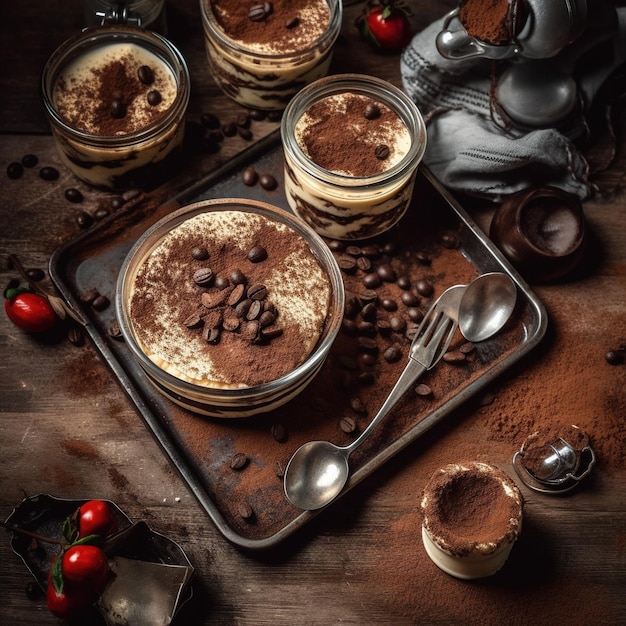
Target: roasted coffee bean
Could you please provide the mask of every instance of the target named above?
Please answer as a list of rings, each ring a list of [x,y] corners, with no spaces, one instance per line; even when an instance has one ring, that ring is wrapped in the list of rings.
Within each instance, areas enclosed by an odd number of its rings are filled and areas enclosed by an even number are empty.
[[[252,140],[253,136],[253,134],[251,130],[247,128],[239,127],[238,126],[237,131],[240,137],[245,140],[248,141]]]
[[[268,111],[268,120],[272,122],[277,122],[281,120],[282,116],[282,111],[278,110]]]
[[[357,261],[351,256],[344,254],[342,254],[337,256],[336,260],[339,267],[343,272],[350,274],[356,271],[357,265]]]
[[[359,367],[364,368],[370,368],[375,366],[377,362],[377,354],[370,352],[362,352],[358,354],[357,360]]]
[[[377,341],[374,338],[365,336],[360,336],[357,341],[358,346],[359,350],[365,351],[367,352],[374,353],[378,352],[379,348]]]
[[[476,347],[474,343],[470,342],[465,342],[459,347],[459,351],[464,354],[470,354],[474,351]]]
[[[420,301],[420,297],[412,291],[404,291],[401,296],[402,302],[408,307],[414,307],[419,305]]]
[[[389,363],[394,363],[400,360],[402,356],[402,350],[398,345],[394,344],[394,345],[390,346],[385,350],[383,354],[383,358]]]
[[[259,183],[263,189],[268,190],[266,191],[271,191],[277,188],[278,184],[276,178],[272,175],[268,173],[262,173],[259,178]]]
[[[231,137],[237,134],[237,127],[235,123],[236,122],[231,121],[223,125],[221,130],[223,134],[227,137]]]
[[[376,322],[376,328],[379,333],[384,336],[388,336],[391,331],[390,321],[383,319],[378,319]]]
[[[405,336],[409,341],[413,341],[417,335],[419,328],[419,324],[415,323],[411,323],[407,325],[407,328],[405,332]]]
[[[357,396],[352,396],[349,401],[350,406],[353,411],[359,414],[366,414],[367,410],[361,399]]]
[[[156,106],[161,103],[162,99],[162,97],[161,93],[157,90],[152,90],[148,92],[147,97],[147,102],[152,106]]]
[[[248,502],[244,501],[240,501],[237,506],[238,513],[242,519],[247,520],[252,520],[254,517],[254,511],[252,507]]]
[[[229,293],[227,290],[220,290],[207,292],[202,293],[200,297],[200,302],[205,308],[210,309],[223,305],[227,298]]]
[[[85,340],[84,335],[81,329],[77,326],[73,326],[68,330],[67,337],[70,343],[74,345],[79,347],[83,345]]]
[[[33,282],[38,282],[42,280],[45,276],[44,271],[39,268],[28,268],[25,272],[28,279]]]
[[[267,112],[260,109],[250,109],[248,112],[249,118],[255,121],[260,121],[264,120],[267,116]]]
[[[287,439],[287,430],[283,423],[278,422],[273,424],[270,428],[270,432],[273,438],[278,442],[285,442]]]
[[[229,332],[234,332],[241,328],[241,320],[236,313],[236,312],[231,310],[230,312],[225,313],[222,322],[222,328]]]
[[[248,15],[249,19],[257,22],[264,21],[271,12],[273,8],[269,2],[265,2],[265,3],[253,5],[250,9]]]
[[[231,469],[237,470],[241,470],[247,466],[249,460],[247,455],[241,452],[238,452],[233,455],[230,460],[230,465]]]
[[[247,280],[243,272],[238,269],[231,270],[230,279],[234,285],[245,284]]]
[[[249,287],[247,291],[247,297],[253,300],[263,300],[267,295],[267,287],[262,284],[256,284]]]
[[[11,162],[7,167],[6,171],[8,178],[13,179],[11,180],[16,180],[22,177],[24,169],[21,163],[15,162]]]
[[[424,316],[424,314],[420,309],[413,307],[412,307],[407,310],[409,318],[412,322],[417,322],[417,323],[421,322]]]
[[[394,241],[387,241],[383,246],[383,254],[390,256],[394,256],[397,252],[398,248],[397,243]]]
[[[56,181],[59,177],[59,172],[56,168],[49,166],[44,166],[39,171],[39,175],[43,180],[50,181]]]
[[[126,105],[120,100],[116,99],[111,102],[110,109],[110,114],[112,118],[117,119],[121,119],[125,117],[126,113]]]
[[[275,338],[279,337],[284,333],[282,328],[272,326],[268,328],[261,328],[260,335],[261,339],[265,340],[270,341]]]
[[[371,338],[376,336],[377,332],[377,328],[374,322],[363,320],[357,323],[357,327],[358,335]]]
[[[391,329],[395,332],[401,333],[405,331],[407,326],[406,322],[403,318],[396,316],[392,316],[389,321]]]
[[[85,304],[90,304],[100,295],[97,289],[93,288],[83,293],[79,296],[80,301]]]
[[[219,343],[221,336],[221,332],[219,328],[205,326],[202,333],[202,337],[207,343],[215,345],[215,344]]]
[[[262,310],[262,303],[258,300],[253,300],[246,314],[246,319],[250,321],[256,320],[260,317]]]
[[[397,310],[398,306],[396,301],[392,299],[386,298],[381,301],[381,305],[385,310],[389,312],[393,312]]]
[[[443,246],[449,249],[457,249],[460,245],[460,241],[458,235],[455,233],[446,233],[441,236],[440,242]]]
[[[40,162],[37,156],[33,154],[25,154],[21,160],[21,164],[26,168],[33,168]]]
[[[230,282],[228,278],[221,276],[217,276],[215,279],[214,285],[217,289],[222,290],[223,290],[230,286]]]
[[[81,211],[76,216],[76,221],[77,225],[81,228],[89,228],[93,223],[93,219],[91,215],[87,212]]]
[[[364,272],[368,272],[371,270],[372,264],[371,260],[369,258],[365,257],[360,257],[356,259],[356,265],[360,270]]]
[[[237,116],[236,120],[236,124],[238,127],[245,128],[249,128],[250,124],[250,118],[247,112],[240,112]]]
[[[361,313],[362,318],[366,321],[372,322],[376,320],[377,314],[376,306],[373,302],[369,302],[362,308]]]
[[[129,189],[123,192],[122,197],[122,198],[126,204],[127,203],[136,198],[140,195],[141,192],[140,189],[134,188],[133,189]]]
[[[214,278],[214,271],[210,268],[206,267],[204,268],[200,268],[193,273],[193,279],[196,284],[202,287],[206,287],[210,286],[213,282]]]
[[[367,289],[359,293],[358,295],[360,299],[363,303],[371,302],[375,302],[377,300],[378,296],[375,290],[371,289]]]
[[[265,328],[275,323],[276,319],[276,315],[270,311],[263,311],[260,316],[259,319],[262,328]]]
[[[364,117],[369,120],[374,120],[381,116],[381,111],[379,107],[374,103],[368,103],[365,108],[364,113]]]
[[[379,257],[381,253],[381,246],[377,244],[369,244],[361,247],[361,253],[365,256],[373,259]]]
[[[348,245],[345,250],[346,254],[347,254],[354,257],[360,257],[362,253],[360,247],[355,245]]]
[[[64,193],[65,198],[70,202],[75,203],[79,203],[83,201],[83,194],[78,189],[74,188],[67,188]]]
[[[375,149],[375,154],[376,158],[380,160],[384,160],[388,158],[390,153],[389,147],[387,145],[381,144],[382,145],[378,145]]]
[[[110,212],[107,208],[103,206],[99,206],[94,213],[93,216],[96,221],[99,221],[109,216]]]
[[[356,371],[358,368],[358,364],[355,358],[348,354],[340,354],[338,357],[338,363],[341,368],[348,371]]]
[[[353,434],[356,430],[356,422],[351,416],[345,416],[340,419],[339,424],[340,429],[347,434]]]
[[[236,315],[241,318],[245,318],[250,310],[253,301],[247,298],[245,298],[238,302],[234,308]]]
[[[359,313],[361,309],[361,305],[356,297],[349,297],[346,301],[344,309],[344,316],[350,319],[355,318],[358,313]]]
[[[419,294],[425,297],[429,297],[433,295],[434,291],[434,287],[430,282],[425,279],[421,279],[416,282],[415,287]]]
[[[457,350],[453,350],[445,353],[442,358],[445,361],[449,363],[458,364],[465,362],[467,356],[461,352]]]
[[[92,302],[91,304],[95,310],[99,311],[103,311],[108,307],[110,303],[109,298],[103,295],[98,295]]]
[[[152,68],[147,65],[141,65],[137,71],[137,75],[141,83],[145,85],[151,85],[154,81],[155,77]]]
[[[220,123],[219,119],[215,114],[211,113],[203,113],[200,118],[200,121],[203,126],[210,130],[216,130],[220,128]]]
[[[254,263],[258,263],[263,261],[267,259],[267,250],[262,246],[258,245],[251,248],[248,252],[247,257],[250,262]]]
[[[207,248],[203,246],[194,246],[191,251],[192,258],[199,261],[203,261],[209,259],[209,253]]]
[[[285,25],[287,29],[292,29],[296,27],[300,24],[300,19],[296,16],[287,21]]]
[[[242,173],[242,181],[245,185],[250,187],[255,185],[258,181],[258,174],[252,165],[244,169]]]
[[[491,405],[494,401],[496,397],[496,395],[492,392],[487,392],[478,398],[478,405],[482,407]]]
[[[432,389],[427,385],[423,383],[419,383],[415,388],[415,393],[420,396],[424,397],[428,397],[432,395]]]
[[[410,278],[406,276],[400,276],[399,278],[398,276],[396,283],[400,289],[406,290],[410,289],[411,285]]]
[[[190,329],[200,328],[204,323],[201,317],[196,313],[194,313],[189,316],[183,321],[183,325]]]
[[[416,252],[416,257],[419,263],[423,265],[430,265],[431,263],[431,256],[424,252],[418,252],[417,254]]]
[[[116,197],[111,200],[110,206],[111,204],[111,209],[115,212],[122,208],[122,207],[125,203],[124,200],[120,197]]]
[[[201,317],[202,324],[206,327],[211,328],[217,328],[221,327],[223,320],[223,314],[221,310],[215,308],[209,310],[206,314]]]
[[[624,351],[616,350],[609,350],[605,355],[605,359],[609,365],[621,365],[624,361]]]
[[[343,241],[337,240],[331,240],[327,242],[327,244],[330,250],[334,252],[341,252],[345,250],[345,245]]]
[[[376,379],[375,374],[371,371],[360,372],[357,376],[357,381],[359,385],[364,386],[369,386],[373,385]]]
[[[245,323],[242,328],[242,334],[245,339],[252,343],[256,342],[259,337],[261,330],[260,323],[256,320],[252,320]]]
[[[382,284],[382,280],[377,273],[370,273],[363,276],[362,282],[365,287],[369,289],[374,289],[378,287]]]
[[[349,336],[356,336],[358,333],[358,328],[356,323],[351,319],[345,319],[345,317],[342,321],[341,328],[342,331]]]
[[[245,283],[238,283],[235,287],[231,292],[226,301],[229,306],[234,307],[244,298],[245,294]]]
[[[385,282],[391,283],[396,281],[396,273],[394,269],[388,264],[381,264],[376,271],[379,277]]]

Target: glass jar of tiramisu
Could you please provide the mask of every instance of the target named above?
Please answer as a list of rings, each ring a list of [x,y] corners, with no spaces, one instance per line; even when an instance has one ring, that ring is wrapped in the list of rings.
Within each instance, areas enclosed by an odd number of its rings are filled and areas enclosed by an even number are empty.
[[[426,129],[421,113],[413,102],[399,89],[386,81],[370,76],[354,74],[344,74],[323,78],[301,90],[288,105],[282,117],[281,134],[285,159],[285,191],[290,207],[321,235],[334,239],[359,240],[371,238],[391,228],[402,218],[411,202],[416,173],[426,146]]]
[[[43,101],[60,156],[66,166],[79,178],[88,184],[107,190],[118,190],[135,187],[150,187],[170,174],[174,164],[174,153],[182,145],[190,87],[189,73],[184,59],[175,46],[162,36],[136,27],[120,25],[87,29],[64,43],[52,54],[43,71],[41,84]]]
[[[224,93],[245,107],[264,110],[282,110],[298,90],[328,73],[333,47],[341,28],[342,18],[342,0],[275,0],[271,2],[243,3],[239,0],[200,0],[209,68],[218,85]]]

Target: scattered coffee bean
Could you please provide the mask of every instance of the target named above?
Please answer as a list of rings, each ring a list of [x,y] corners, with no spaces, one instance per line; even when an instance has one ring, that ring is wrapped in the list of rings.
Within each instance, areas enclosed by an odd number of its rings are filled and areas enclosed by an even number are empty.
[[[367,410],[361,399],[357,396],[352,396],[349,401],[351,409],[355,412],[359,414],[366,414]]]
[[[242,271],[238,269],[231,270],[230,279],[234,285],[243,284],[247,283],[247,280],[245,276]]]
[[[250,127],[250,118],[247,112],[243,112],[239,113],[236,119],[236,125],[240,128],[246,128],[246,129]]]
[[[423,265],[430,265],[432,261],[430,255],[424,252],[418,252],[417,254],[416,252],[416,257],[419,263]]]
[[[398,306],[396,300],[386,298],[381,301],[381,305],[385,310],[389,312],[393,312],[397,310]]]
[[[361,309],[361,315],[363,320],[372,322],[376,320],[377,316],[377,311],[375,303],[369,302]]]
[[[267,310],[262,312],[259,318],[260,323],[262,328],[265,328],[272,325],[276,322],[276,315],[272,312]]]
[[[44,271],[39,268],[28,268],[25,272],[28,279],[33,282],[38,282],[42,280],[45,276]]]
[[[248,252],[247,257],[250,262],[254,263],[258,263],[263,261],[267,259],[267,250],[262,246],[258,245],[251,248]]]
[[[382,280],[377,273],[370,273],[363,276],[362,282],[365,287],[369,289],[374,289],[378,287],[382,284]]]
[[[605,359],[609,365],[621,365],[624,361],[624,352],[619,350],[609,350],[605,355]]]
[[[415,307],[419,305],[420,301],[420,297],[415,293],[411,291],[404,291],[401,296],[402,302],[408,307]]]
[[[374,120],[381,116],[381,111],[379,107],[374,103],[367,103],[364,113],[364,117],[369,120]]]
[[[147,102],[152,106],[156,106],[161,103],[162,99],[162,97],[161,93],[157,90],[152,90],[148,92],[147,97]]]
[[[219,343],[220,338],[221,334],[219,328],[211,327],[205,327],[202,334],[202,338],[209,344],[215,344]]]
[[[393,331],[398,333],[402,333],[406,330],[407,326],[406,322],[402,317],[394,316],[389,319],[390,326]]]
[[[287,441],[287,430],[283,423],[275,423],[271,425],[270,431],[272,436],[277,442],[281,443]]]
[[[238,513],[242,519],[247,520],[252,520],[254,517],[254,511],[252,507],[249,503],[244,501],[240,501],[237,506]]]
[[[56,168],[49,166],[44,166],[39,170],[39,175],[43,180],[50,181],[56,181],[59,177],[59,172]]]
[[[99,311],[103,311],[109,306],[110,302],[109,298],[107,296],[100,294],[91,302],[91,304],[95,310]]]
[[[390,264],[381,264],[376,271],[379,277],[385,282],[391,283],[396,281],[396,273]]]
[[[216,130],[220,128],[220,123],[219,119],[215,114],[209,113],[205,113],[200,116],[200,121],[203,126],[210,130]]]
[[[381,144],[382,145],[378,145],[375,149],[375,154],[376,158],[380,160],[384,160],[388,158],[390,153],[390,149],[387,145]]]
[[[246,298],[241,300],[235,304],[234,309],[236,316],[243,319],[247,317],[249,312],[252,305],[252,300]]]
[[[259,318],[262,311],[262,303],[258,300],[252,300],[245,316],[248,321],[256,320]]]
[[[123,338],[119,324],[115,319],[108,327],[107,332],[108,336],[116,340],[122,340]]]
[[[342,254],[336,257],[337,263],[340,269],[344,272],[350,274],[357,270],[357,260],[351,256],[344,254]]]
[[[430,397],[432,394],[432,389],[427,385],[423,383],[419,383],[415,388],[415,393],[420,396],[425,397]]]
[[[76,326],[72,326],[69,330],[67,336],[70,343],[74,345],[79,347],[84,345],[84,335],[81,329]]]
[[[360,372],[357,376],[357,381],[359,385],[364,386],[370,386],[374,384],[376,379],[374,373],[371,371]]]
[[[103,206],[99,206],[94,213],[93,216],[96,221],[99,221],[105,218],[110,215],[110,211],[105,207]]]
[[[111,201],[110,205],[113,212],[114,211],[115,212],[121,209],[125,203],[123,199],[120,197],[114,197]]]
[[[240,470],[246,467],[249,460],[247,455],[241,452],[238,452],[233,455],[230,460],[230,465],[231,469],[236,470]]]
[[[211,285],[214,279],[214,273],[212,269],[207,267],[208,268],[201,268],[195,271],[193,275],[193,279],[195,283],[199,286],[203,287],[207,287]]]
[[[281,120],[282,116],[282,111],[278,110],[273,110],[275,111],[269,111],[267,117],[270,122],[277,122]]]
[[[410,320],[413,322],[419,323],[423,320],[424,314],[420,309],[414,307],[410,307],[407,311]]]
[[[371,260],[369,258],[365,257],[358,257],[356,260],[356,265],[360,270],[364,272],[368,272],[371,270],[372,264]]]
[[[8,165],[6,170],[8,178],[13,179],[11,180],[16,180],[22,177],[24,169],[21,163],[13,162]]]
[[[466,361],[466,355],[458,350],[447,351],[443,356],[443,360],[449,363],[456,364],[460,364]]]
[[[292,29],[296,27],[300,24],[300,19],[296,16],[287,21],[286,25],[285,25],[287,29]]]
[[[137,71],[137,75],[141,83],[145,85],[150,85],[154,82],[155,76],[154,78],[154,73],[151,67],[147,65],[141,65]]]
[[[190,329],[194,329],[199,328],[203,325],[203,321],[201,317],[196,313],[194,313],[189,316],[183,321],[183,325]]]
[[[479,397],[478,402],[479,406],[488,406],[492,404],[495,400],[496,396],[493,392],[486,392],[481,396]]]
[[[266,285],[260,284],[256,284],[249,287],[246,294],[248,298],[258,301],[262,300],[266,298],[268,293]]]
[[[247,128],[238,127],[237,131],[240,137],[245,140],[248,141],[252,140],[253,136],[253,134],[251,130]]]
[[[237,134],[237,127],[235,123],[236,122],[231,121],[223,125],[221,130],[224,135],[228,137],[231,137]]]
[[[136,188],[132,188],[134,189],[129,189],[123,192],[122,196],[121,196],[125,204],[136,198],[140,195],[141,191]]]
[[[356,422],[351,416],[345,416],[340,419],[339,424],[340,429],[347,434],[353,434],[356,430]]]
[[[272,191],[277,188],[278,184],[276,178],[272,175],[268,173],[263,173],[259,178],[259,183],[263,189],[268,191]]]
[[[223,290],[218,291],[208,291],[201,294],[200,299],[201,304],[206,308],[211,309],[223,305],[229,295],[227,291]]]
[[[474,351],[476,347],[474,343],[470,342],[465,342],[459,347],[459,351],[464,354],[470,354]]]
[[[74,188],[67,188],[64,193],[66,199],[70,202],[75,203],[79,203],[83,201],[83,194],[78,189]]]
[[[242,181],[246,186],[251,187],[257,183],[258,179],[258,174],[252,165],[244,169],[242,173]]]
[[[376,336],[377,332],[377,327],[372,321],[362,320],[357,323],[357,334],[363,337],[367,337],[372,338]]]
[[[434,287],[430,282],[425,279],[420,279],[415,283],[416,290],[419,294],[425,297],[429,297],[433,295],[434,291]]]
[[[364,303],[377,301],[378,297],[377,292],[373,289],[367,289],[359,293],[360,300]]]
[[[234,307],[244,298],[245,292],[245,283],[238,283],[228,296],[226,302],[229,306]]]
[[[343,319],[342,321],[341,330],[349,336],[356,336],[358,333],[358,329],[356,324],[353,320],[349,319]]]
[[[376,354],[369,352],[363,352],[358,355],[358,365],[362,368],[374,367],[377,362],[377,358]]]
[[[249,19],[257,22],[264,21],[272,11],[272,7],[269,2],[265,2],[265,3],[253,5],[250,9],[248,15]]]
[[[195,260],[202,261],[209,259],[209,253],[206,247],[202,246],[194,246],[191,251],[191,255]]]
[[[117,119],[123,119],[126,115],[126,107],[122,100],[115,99],[111,102],[110,109],[110,114],[112,118]]]
[[[389,363],[393,363],[397,362],[401,359],[402,355],[402,349],[398,345],[394,344],[395,345],[390,346],[385,350],[383,354],[383,358]]]
[[[230,282],[228,278],[221,276],[217,276],[215,279],[214,285],[217,289],[222,290],[223,290],[230,286]]]
[[[267,112],[260,109],[250,109],[248,113],[250,119],[256,121],[260,121],[264,120],[267,116]]]
[[[360,257],[362,253],[361,249],[359,246],[353,245],[348,245],[345,250],[346,254],[350,255],[354,257]]]
[[[82,303],[87,304],[92,304],[95,299],[100,295],[97,289],[92,288],[87,291],[81,294],[79,298]]]
[[[409,277],[405,276],[401,276],[399,277],[398,277],[396,282],[399,288],[405,290],[406,290],[410,289],[411,285],[411,283]]]
[[[383,336],[389,336],[391,330],[390,321],[383,319],[377,319],[376,322],[376,328],[378,332]]]
[[[458,235],[455,233],[446,233],[442,235],[440,241],[443,246],[449,249],[455,249],[460,247],[460,241]]]
[[[79,227],[85,229],[90,227],[93,223],[93,219],[91,215],[86,212],[82,211],[77,214],[76,218],[76,222]]]
[[[26,168],[33,168],[40,162],[37,156],[33,154],[25,154],[21,160],[21,164]]]

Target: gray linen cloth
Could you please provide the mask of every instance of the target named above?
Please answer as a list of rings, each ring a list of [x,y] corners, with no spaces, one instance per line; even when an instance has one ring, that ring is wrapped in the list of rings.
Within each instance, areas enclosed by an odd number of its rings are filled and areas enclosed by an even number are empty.
[[[551,185],[584,199],[591,195],[592,187],[588,179],[588,164],[572,138],[586,133],[585,115],[598,91],[610,74],[626,60],[626,9],[618,9],[615,33],[608,43],[612,50],[607,61],[593,64],[582,76],[576,78],[579,93],[584,104],[573,121],[569,121],[567,130],[544,128],[521,130],[513,127],[499,113],[492,100],[492,62],[486,59],[449,60],[440,55],[435,46],[436,36],[442,29],[443,18],[436,21],[415,36],[401,56],[401,70],[404,89],[418,105],[427,123],[428,142],[423,161],[443,184],[453,190],[499,202],[507,195],[530,186]]]

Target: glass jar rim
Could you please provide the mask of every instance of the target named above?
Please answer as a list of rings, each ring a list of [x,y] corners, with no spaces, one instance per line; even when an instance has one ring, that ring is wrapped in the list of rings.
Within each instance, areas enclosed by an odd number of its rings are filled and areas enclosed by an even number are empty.
[[[328,28],[304,50],[285,53],[263,53],[237,44],[217,25],[217,21],[211,8],[211,0],[200,0],[202,19],[205,29],[209,30],[211,35],[224,47],[236,54],[244,53],[261,61],[276,62],[286,61],[308,55],[313,50],[326,44],[328,48],[337,37],[341,28],[343,11],[343,4],[341,0],[325,0],[329,7],[330,17]]]
[[[53,123],[76,140],[93,145],[108,147],[125,147],[142,142],[156,135],[169,126],[186,110],[190,95],[190,77],[186,61],[177,47],[164,37],[157,33],[132,26],[122,25],[104,25],[87,28],[64,42],[54,51],[47,61],[42,72],[40,84],[41,95],[46,112]],[[76,58],[85,50],[90,50],[100,45],[119,43],[132,43],[141,46],[158,57],[167,64],[177,82],[177,93],[172,105],[154,124],[131,133],[120,135],[102,135],[85,132],[72,127],[58,112],[54,105],[53,94],[55,83],[66,61]]]
[[[419,164],[425,152],[427,139],[425,122],[417,106],[401,89],[382,79],[365,74],[347,73],[324,77],[306,86],[296,94],[288,104],[283,114],[281,124],[281,136],[284,148],[291,158],[313,178],[323,183],[347,187],[353,189],[361,187],[371,188],[384,184],[414,170],[414,165]],[[326,97],[349,92],[373,98],[388,106],[397,113],[412,135],[412,141],[410,149],[400,161],[385,171],[368,176],[349,176],[325,169],[306,156],[295,136],[296,125],[304,113],[316,102]]]

